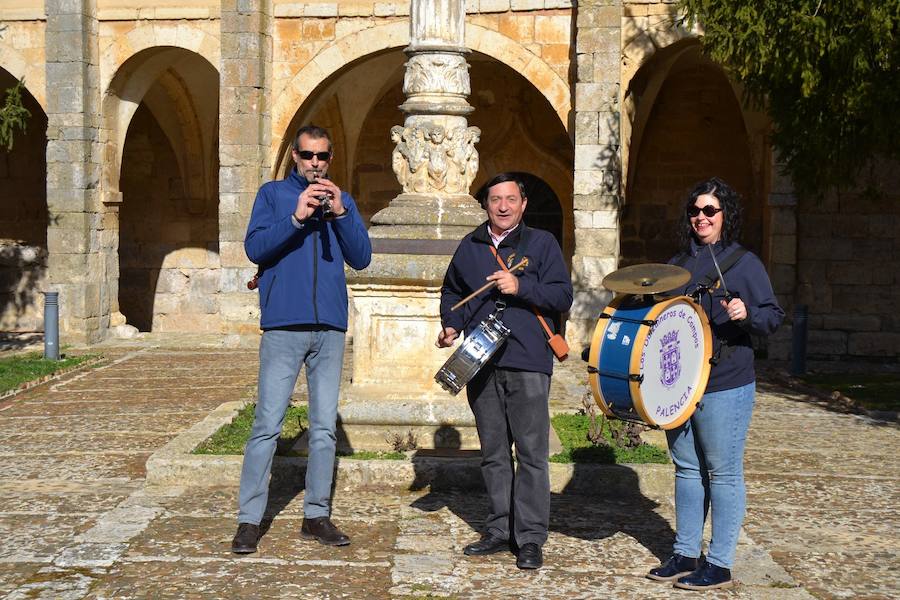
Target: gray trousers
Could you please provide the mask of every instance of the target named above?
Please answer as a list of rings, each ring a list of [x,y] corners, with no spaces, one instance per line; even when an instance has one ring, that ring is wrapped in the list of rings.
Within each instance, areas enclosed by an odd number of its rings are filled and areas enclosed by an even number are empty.
[[[482,458],[481,469],[489,498],[489,512],[485,525],[485,532],[502,539],[512,539],[519,546],[529,543],[545,544],[549,524],[550,492],[548,457],[549,449],[549,410],[548,405],[550,377],[542,373],[487,367],[467,384],[467,396],[475,418],[480,440]],[[517,467],[513,466],[512,443],[515,443]]]

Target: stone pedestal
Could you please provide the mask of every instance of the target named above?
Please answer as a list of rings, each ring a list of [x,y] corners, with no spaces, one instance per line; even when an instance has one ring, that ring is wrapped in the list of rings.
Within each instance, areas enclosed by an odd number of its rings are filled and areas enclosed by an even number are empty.
[[[435,382],[434,375],[455,349],[438,349],[434,343],[440,330],[439,305],[440,295],[439,286],[423,281],[413,284],[399,284],[356,282],[351,284],[353,299],[353,366],[352,385],[343,394],[340,411],[342,429],[352,449],[392,449],[396,441],[412,439],[418,448],[454,448],[471,449],[479,447],[474,420],[463,393],[453,397]],[[401,261],[401,255],[392,255]]]

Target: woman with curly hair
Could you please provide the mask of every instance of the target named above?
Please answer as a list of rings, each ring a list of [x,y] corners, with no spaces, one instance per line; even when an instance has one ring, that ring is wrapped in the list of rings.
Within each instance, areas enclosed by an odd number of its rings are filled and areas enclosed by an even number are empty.
[[[778,304],[765,268],[759,258],[738,244],[742,209],[739,195],[721,179],[714,177],[696,185],[687,198],[681,215],[678,232],[683,251],[669,261],[690,270],[691,279],[681,293],[694,296],[708,314],[714,339],[711,372],[705,392],[694,413],[682,426],[666,431],[668,444],[675,468],[676,536],[671,559],[648,573],[649,578],[660,581],[674,581],[675,587],[693,590],[715,589],[732,585],[731,569],[745,510],[745,490],[743,470],[744,447],[755,398],[754,355],[750,335],[767,336],[776,330],[784,318],[784,312]],[[701,553],[704,524],[710,507],[712,511],[712,534],[706,558]],[[713,254],[720,265],[727,268],[723,283],[715,272]]]

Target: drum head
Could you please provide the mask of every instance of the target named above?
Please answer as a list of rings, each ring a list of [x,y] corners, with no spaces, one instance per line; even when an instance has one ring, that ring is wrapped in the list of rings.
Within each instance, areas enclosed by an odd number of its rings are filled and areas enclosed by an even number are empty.
[[[657,322],[652,327],[644,328],[636,340],[636,347],[642,350],[633,353],[630,372],[643,375],[643,381],[630,383],[635,406],[646,422],[653,424],[664,429],[671,429],[681,425],[690,417],[703,394],[709,377],[712,343],[711,332],[707,317],[700,307],[687,297],[678,297],[657,304],[646,317]]]

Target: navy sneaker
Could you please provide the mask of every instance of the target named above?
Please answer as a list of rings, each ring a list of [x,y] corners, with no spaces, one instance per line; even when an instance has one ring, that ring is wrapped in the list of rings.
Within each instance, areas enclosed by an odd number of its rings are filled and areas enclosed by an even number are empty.
[[[706,590],[730,587],[734,583],[729,569],[706,562],[694,572],[677,580],[674,586],[677,588],[691,590]]]
[[[656,581],[671,581],[683,576],[690,574],[697,570],[701,563],[701,559],[686,557],[676,554],[669,558],[667,562],[656,568],[650,570],[646,577]]]

